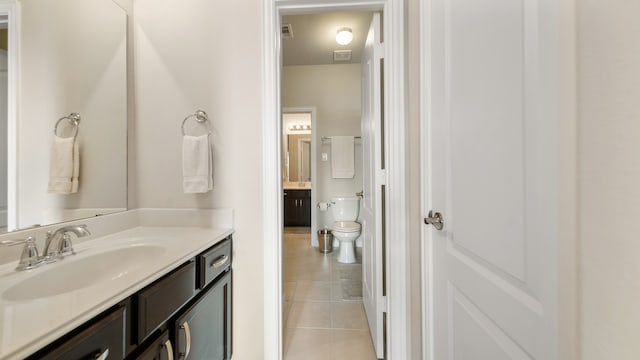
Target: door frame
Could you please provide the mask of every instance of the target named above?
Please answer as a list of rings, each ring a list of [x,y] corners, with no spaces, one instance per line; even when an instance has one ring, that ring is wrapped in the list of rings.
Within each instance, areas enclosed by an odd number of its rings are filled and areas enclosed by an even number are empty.
[[[18,64],[19,55],[17,46],[19,37],[18,30],[20,27],[19,21],[18,6],[16,0],[0,0],[0,15],[7,16],[8,41],[7,70],[7,140],[7,186],[7,230],[17,228],[18,199],[17,195],[18,173],[17,168],[18,160],[17,142],[18,134],[17,111],[17,94],[18,88],[17,84]]]
[[[387,233],[394,236],[387,236],[387,313],[393,314],[387,317],[386,329],[387,337],[387,354],[389,359],[406,359],[410,357],[411,327],[409,284],[408,204],[406,191],[408,183],[406,95],[405,43],[405,6],[403,0],[263,0],[263,102],[262,106],[263,114],[263,201],[264,265],[264,360],[278,360],[282,358],[283,321],[282,316],[282,213],[282,164],[280,152],[282,139],[280,94],[282,56],[280,38],[280,17],[284,14],[290,14],[329,11],[364,10],[383,10],[383,35],[386,57],[384,66],[385,80],[384,108],[385,128],[385,142],[387,148],[386,184],[388,197],[386,203]]]

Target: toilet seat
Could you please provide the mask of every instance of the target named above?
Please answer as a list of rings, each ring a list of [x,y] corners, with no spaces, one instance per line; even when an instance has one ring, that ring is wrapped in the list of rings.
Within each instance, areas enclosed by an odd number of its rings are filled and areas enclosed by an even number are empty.
[[[350,221],[337,221],[332,224],[332,230],[334,231],[346,233],[359,232],[361,229],[361,224],[356,222]]]

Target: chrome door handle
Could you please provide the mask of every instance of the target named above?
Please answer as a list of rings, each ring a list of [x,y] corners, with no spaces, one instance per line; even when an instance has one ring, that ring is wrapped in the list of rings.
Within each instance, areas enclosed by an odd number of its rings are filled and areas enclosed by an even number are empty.
[[[441,213],[437,212],[434,213],[433,210],[430,210],[427,217],[424,218],[424,223],[427,225],[433,225],[436,229],[437,230],[442,230],[444,225],[444,221],[443,217]]]
[[[365,197],[364,196],[364,191],[359,191],[361,192],[357,192],[355,195],[361,198]]]
[[[224,264],[228,262],[229,258],[227,255],[222,255],[214,260],[211,264],[210,266],[212,266],[215,268],[217,268],[224,265]]]
[[[109,354],[109,349],[108,347],[105,351],[96,355],[95,355],[94,359],[97,360],[106,360],[108,358]]]
[[[173,354],[173,350],[170,339],[169,341],[168,339],[163,345],[165,347],[167,354],[167,360],[174,360]]]
[[[190,352],[191,344],[191,335],[189,326],[187,321],[185,321],[181,326],[180,324],[180,329],[184,330],[185,332],[185,340],[186,344],[185,351],[179,353],[181,359],[182,359],[186,360],[188,357]]]

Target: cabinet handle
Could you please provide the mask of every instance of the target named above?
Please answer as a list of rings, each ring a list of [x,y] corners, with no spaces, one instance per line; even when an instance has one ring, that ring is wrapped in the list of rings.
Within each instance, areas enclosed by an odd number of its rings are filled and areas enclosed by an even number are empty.
[[[163,347],[165,347],[167,354],[167,360],[174,360],[173,355],[173,350],[170,339],[169,341],[168,339],[163,345]]]
[[[182,359],[186,360],[188,357],[190,352],[191,344],[191,338],[190,329],[187,321],[184,322],[184,323],[180,325],[180,329],[185,331],[186,345],[185,352],[180,352],[179,355],[180,355]]]
[[[226,263],[228,262],[229,258],[227,255],[222,255],[214,260],[211,264],[210,266],[212,266],[215,268],[221,267],[222,266]]]
[[[109,354],[109,348],[107,348],[104,352],[96,354],[94,358],[96,360],[105,360],[108,358]]]

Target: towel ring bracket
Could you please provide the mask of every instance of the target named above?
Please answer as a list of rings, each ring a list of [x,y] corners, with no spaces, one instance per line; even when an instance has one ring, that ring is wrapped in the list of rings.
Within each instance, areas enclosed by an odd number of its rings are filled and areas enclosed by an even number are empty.
[[[195,121],[201,124],[205,124],[205,122],[208,129],[208,134],[212,134],[211,125],[206,112],[202,110],[197,110],[195,113],[191,114],[184,118],[184,119],[181,126],[182,134],[184,137],[186,135],[185,130],[185,122],[191,118],[195,118]]]
[[[55,124],[53,131],[54,135],[58,136],[57,135],[58,131],[58,127],[61,121],[66,120],[68,121],[71,126],[74,126],[75,130],[73,137],[75,141],[78,134],[79,128],[79,123],[81,119],[81,116],[77,113],[70,113],[69,115],[59,118]]]

